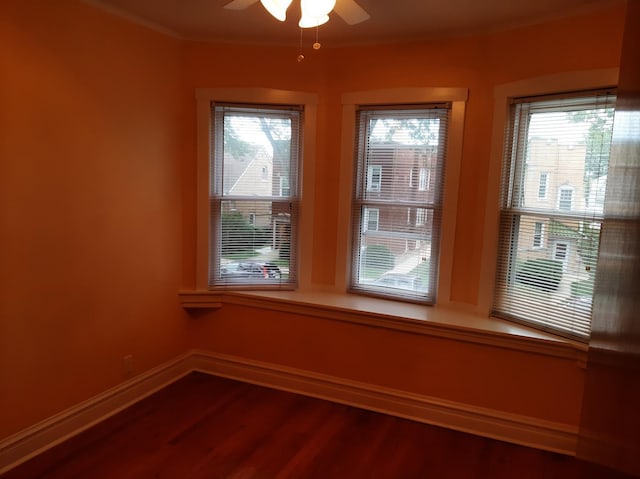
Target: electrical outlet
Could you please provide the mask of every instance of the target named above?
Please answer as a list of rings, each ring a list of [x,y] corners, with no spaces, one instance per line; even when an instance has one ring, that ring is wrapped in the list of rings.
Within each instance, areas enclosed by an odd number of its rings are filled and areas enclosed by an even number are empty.
[[[123,363],[122,361],[123,369],[123,374],[125,378],[131,378],[133,375],[133,356],[129,354],[123,357]]]

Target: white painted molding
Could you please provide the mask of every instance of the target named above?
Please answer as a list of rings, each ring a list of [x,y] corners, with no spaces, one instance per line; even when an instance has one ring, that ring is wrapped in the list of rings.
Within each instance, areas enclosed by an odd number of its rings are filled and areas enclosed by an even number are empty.
[[[12,468],[72,437],[115,414],[188,374],[193,370],[188,363],[193,354],[187,353],[131,379],[121,384],[38,423],[0,441],[0,475]]]
[[[578,433],[578,427],[470,405],[411,393],[302,370],[230,356],[203,351],[194,351],[190,360],[194,370],[241,381],[336,402],[429,424],[531,447],[575,456]]]
[[[91,427],[192,372],[196,371],[318,398],[460,431],[531,447],[575,456],[577,441],[577,427],[421,395],[273,364],[199,350],[193,350],[105,392],[0,441],[0,475],[12,468]]]
[[[574,361],[582,368],[586,363],[588,345],[495,318],[482,317],[461,307],[435,307],[332,292],[272,291],[251,292],[213,291],[180,291],[179,296],[183,307],[190,309],[219,309],[228,304],[271,310],[404,332],[479,344]]]

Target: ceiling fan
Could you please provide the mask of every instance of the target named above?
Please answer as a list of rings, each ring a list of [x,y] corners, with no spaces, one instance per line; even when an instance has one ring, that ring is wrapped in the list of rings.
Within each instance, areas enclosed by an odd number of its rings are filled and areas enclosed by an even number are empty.
[[[329,20],[328,13],[333,10],[349,25],[354,25],[363,22],[371,17],[355,0],[324,0],[319,2],[316,0],[300,0],[301,4],[302,16],[298,25],[302,28],[314,27],[325,23]],[[267,11],[280,21],[284,21],[286,17],[286,10],[293,0],[260,0],[263,5]],[[258,2],[259,0],[232,0],[224,6],[225,9],[234,10],[243,10]]]

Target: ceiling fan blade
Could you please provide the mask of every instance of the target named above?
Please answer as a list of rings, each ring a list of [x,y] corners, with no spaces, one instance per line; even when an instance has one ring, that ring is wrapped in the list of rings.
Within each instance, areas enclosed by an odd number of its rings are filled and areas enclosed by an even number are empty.
[[[247,8],[258,1],[259,0],[232,0],[231,2],[227,3],[224,7],[225,9],[234,10],[243,10]]]
[[[353,0],[337,0],[334,10],[347,24],[354,25],[369,19],[370,15],[359,5]]]

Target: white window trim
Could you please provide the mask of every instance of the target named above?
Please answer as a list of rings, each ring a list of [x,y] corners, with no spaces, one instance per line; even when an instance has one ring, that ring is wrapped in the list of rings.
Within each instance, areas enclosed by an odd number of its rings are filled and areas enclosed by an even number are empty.
[[[453,101],[447,156],[447,171],[443,201],[442,242],[436,307],[346,294],[348,251],[351,233],[349,207],[339,210],[338,237],[344,239],[337,243],[337,263],[336,286],[310,285],[310,257],[313,235],[312,222],[313,206],[308,200],[313,198],[316,140],[316,94],[264,89],[205,89],[197,90],[198,119],[197,132],[197,239],[196,244],[197,275],[195,285],[179,292],[181,304],[186,309],[215,309],[227,304],[242,304],[295,314],[307,315],[356,324],[499,347],[569,359],[580,365],[586,363],[586,348],[584,344],[510,322],[477,314],[478,309],[449,299],[457,200],[467,89],[452,88],[398,89],[346,94],[343,98],[343,119],[354,119],[356,104],[404,103],[414,101],[430,102]],[[222,101],[266,103],[272,100],[274,104],[290,103],[305,104],[303,194],[301,200],[299,289],[295,291],[213,291],[208,289],[208,224],[209,138],[210,102],[213,98]],[[339,192],[340,200],[351,203],[355,122],[343,122]],[[499,155],[497,165],[499,178],[502,159]],[[491,264],[495,275],[495,252]],[[496,206],[498,195],[499,181],[495,191]],[[485,241],[484,250],[492,250]]]
[[[558,188],[558,194],[557,203],[556,208],[557,206],[558,211],[565,212],[572,211],[574,206],[574,188],[569,185],[563,185]],[[571,193],[570,204],[570,208],[566,209],[561,208],[560,206],[562,199],[562,193],[567,191]]]
[[[532,247],[535,249],[540,249],[544,248],[545,230],[545,223],[540,221],[536,221],[534,225],[533,239],[533,243]],[[540,224],[540,231],[538,234],[536,231],[536,225]],[[540,244],[536,245],[536,237],[538,237],[539,241]]]
[[[418,191],[426,191],[430,189],[431,175],[431,170],[422,166],[419,170]]]
[[[554,243],[553,252],[553,259],[559,261],[563,262],[563,270],[566,270],[571,250],[569,242],[563,241],[558,241]],[[558,246],[563,244],[564,253],[564,257],[558,259],[558,251],[559,253]]]
[[[440,252],[436,298],[436,304],[440,306],[452,305],[467,310],[468,306],[452,302],[450,294],[458,192],[458,182],[462,152],[462,140],[466,102],[468,95],[468,88],[441,88],[409,88],[387,89],[345,93],[342,97],[342,132],[339,204],[344,205],[338,212],[338,238],[343,239],[337,243],[336,254],[336,267],[335,290],[345,292],[349,284],[351,261],[349,256],[352,236],[351,221],[352,188],[354,171],[353,167],[356,127],[355,117],[357,106],[389,104],[406,104],[448,102],[452,104],[447,145],[445,182],[443,195]]]
[[[303,165],[301,173],[301,192],[299,226],[298,263],[299,273],[298,278],[299,288],[308,288],[311,282],[311,261],[313,238],[313,210],[314,182],[316,139],[317,94],[313,93],[263,88],[214,88],[212,89],[196,89],[197,139],[197,174],[196,197],[197,204],[196,223],[196,269],[195,286],[197,291],[206,291],[211,289],[208,283],[210,258],[210,229],[209,225],[210,219],[209,184],[211,108],[211,102],[226,102],[282,105],[287,104],[304,106],[303,138]]]
[[[538,195],[537,196],[538,200],[545,200],[548,198],[549,178],[549,172],[540,172],[539,177],[538,191]],[[540,191],[542,188],[544,184],[544,195],[540,196]],[[542,182],[542,178],[544,178],[544,183]]]
[[[382,183],[382,165],[369,165],[367,172],[367,191],[372,192],[380,192]],[[378,179],[377,183],[373,183],[374,172],[375,170],[379,171],[377,175]]]
[[[379,208],[365,208],[363,222],[362,226],[363,232],[370,231],[379,231]],[[369,228],[369,223],[374,220],[372,219],[375,218],[375,228]]]
[[[503,155],[510,98],[549,94],[563,92],[594,89],[616,85],[618,81],[619,68],[569,72],[543,76],[499,85],[494,88],[494,106],[491,153],[488,180],[485,220],[479,289],[476,313],[485,316],[489,316],[491,309],[495,287],[499,235],[500,189]]]
[[[288,178],[284,176],[280,176],[279,179],[279,194],[278,196],[282,197],[286,195],[283,195],[284,190],[289,188],[291,187],[286,187],[285,189],[285,183]]]

